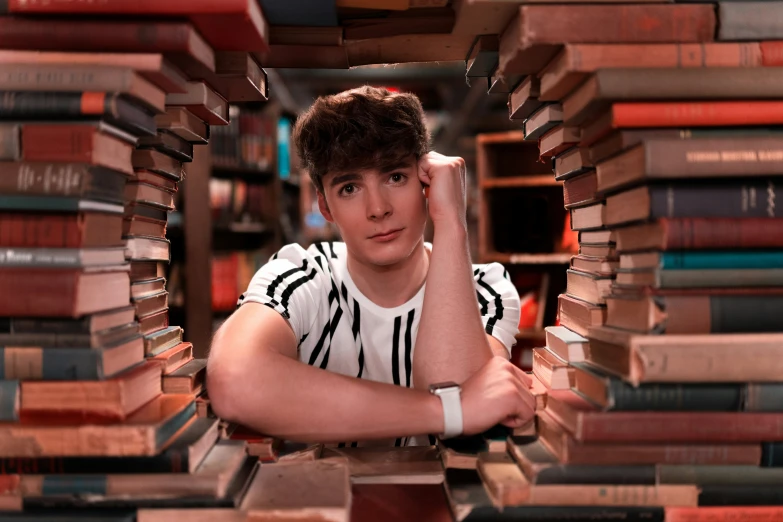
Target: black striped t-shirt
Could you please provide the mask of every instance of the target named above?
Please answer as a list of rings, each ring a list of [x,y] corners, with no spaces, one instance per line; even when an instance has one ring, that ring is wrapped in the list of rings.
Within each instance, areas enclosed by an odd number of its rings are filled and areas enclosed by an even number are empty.
[[[266,265],[260,268],[239,300],[238,305],[248,302],[260,303],[276,310],[288,320],[298,340],[298,359],[310,365],[345,375],[408,387],[412,386],[412,361],[426,284],[408,302],[393,308],[384,308],[372,302],[356,288],[347,269],[345,243],[323,243],[312,244],[307,250],[296,244],[285,245]],[[519,296],[502,264],[473,265],[477,304],[486,332],[499,340],[510,352],[518,328],[519,318]],[[383,443],[402,445],[428,442],[418,437],[414,440],[383,441]],[[424,245],[431,250],[431,244]]]

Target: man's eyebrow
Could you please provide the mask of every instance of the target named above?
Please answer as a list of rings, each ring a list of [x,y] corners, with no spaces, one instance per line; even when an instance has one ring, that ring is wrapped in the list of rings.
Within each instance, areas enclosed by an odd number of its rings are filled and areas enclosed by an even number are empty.
[[[342,174],[334,176],[331,181],[330,184],[331,187],[334,187],[344,182],[357,181],[361,179],[360,175],[356,173],[345,173],[347,174]]]

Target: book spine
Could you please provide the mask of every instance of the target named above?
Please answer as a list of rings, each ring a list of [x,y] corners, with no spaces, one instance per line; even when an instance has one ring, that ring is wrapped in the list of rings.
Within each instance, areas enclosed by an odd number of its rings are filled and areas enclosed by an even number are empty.
[[[783,41],[767,41],[765,42],[760,42],[760,50],[761,48],[763,66],[783,66]]]
[[[27,379],[62,380],[97,380],[103,377],[102,365],[103,352],[99,350],[60,348],[45,349],[32,347],[16,348],[3,346],[0,350],[0,376],[4,379],[16,379],[23,380]]]
[[[728,139],[713,139],[705,138],[685,140],[650,141],[644,144],[646,175],[651,178],[667,178],[687,176],[695,177],[734,176],[741,171],[743,176],[783,174],[783,140],[777,137],[763,138],[755,137]]]
[[[654,185],[649,188],[651,218],[760,218],[777,217],[776,200],[783,196],[772,180],[756,180],[743,184],[730,183],[722,184],[702,184]]]
[[[111,114],[112,110],[111,98],[106,98],[106,93],[100,92],[37,92],[12,91],[3,93],[0,97],[0,118],[7,119],[64,119]]]
[[[662,102],[640,103],[617,103],[612,106],[613,120],[613,127],[618,128],[677,127],[701,126],[716,127],[734,125],[758,125],[783,123],[783,103],[775,101],[757,101],[743,102],[722,101],[718,102]]]
[[[694,270],[707,269],[755,269],[778,268],[783,267],[783,251],[674,251],[662,252],[660,256],[659,267],[664,270],[690,269]]]
[[[783,467],[783,442],[766,442],[762,444],[761,467]]]
[[[783,383],[766,383],[762,384],[750,383],[745,386],[744,411],[766,412],[783,412]],[[775,310],[781,310],[779,303]]]
[[[750,218],[746,219],[713,219],[684,218],[680,219],[661,219],[660,223],[664,231],[664,246],[665,250],[724,248],[783,248],[783,219]]]
[[[18,380],[0,380],[0,421],[7,422],[14,422],[19,420],[20,388]]]
[[[21,156],[20,125],[16,124],[0,124],[0,160],[18,160]]]
[[[730,2],[718,2],[718,8],[720,23],[717,36],[719,40],[732,41],[744,41],[775,40],[783,37],[783,26],[779,23],[783,18],[783,5],[776,2],[753,1],[740,3]]]
[[[23,125],[22,130],[22,140],[23,158],[28,161],[91,163],[94,149],[94,136],[96,131],[92,126],[76,125],[63,125],[59,126],[41,125]]]
[[[51,267],[70,268],[81,267],[83,264],[80,249],[72,249],[26,248],[10,248],[0,247],[0,267]]]
[[[62,196],[81,196],[90,178],[89,165],[77,163],[56,164],[58,163],[16,162],[12,163],[0,164],[0,191],[6,194],[28,194]]]
[[[78,218],[73,216],[48,214],[44,215],[9,213],[0,213],[0,245],[6,247],[31,248],[38,247],[61,248],[78,248],[81,244],[81,230]]]
[[[693,43],[713,41],[716,23],[714,8],[710,5],[570,5],[526,5],[521,7],[520,16],[522,23],[522,44],[544,43],[563,44],[563,34],[572,42],[589,43],[647,43],[672,42]]]
[[[778,506],[783,504],[783,490],[777,485],[751,485],[740,483],[736,484],[707,484],[699,486],[701,490],[698,500],[699,506],[749,506]]]
[[[613,378],[608,389],[609,402],[612,411],[714,411],[727,412],[738,411],[742,408],[743,388],[739,385],[721,385],[709,384],[699,385],[659,384],[647,384],[634,387]]]
[[[0,458],[0,475],[25,474],[46,475],[69,474],[104,474],[127,473],[187,473],[189,469],[189,448],[178,449],[170,448],[164,452],[154,457],[103,457],[99,458],[83,457],[62,457],[40,458],[27,457],[21,458]]]
[[[754,506],[706,507],[701,505],[697,507],[665,507],[665,522],[769,522],[783,519],[783,506]]]

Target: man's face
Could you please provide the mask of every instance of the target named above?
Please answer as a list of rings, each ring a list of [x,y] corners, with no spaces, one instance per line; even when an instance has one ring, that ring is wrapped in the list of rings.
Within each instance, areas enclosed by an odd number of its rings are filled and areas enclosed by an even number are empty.
[[[422,184],[418,177],[418,166],[414,156],[390,169],[368,169],[346,172],[330,172],[323,178],[324,194],[319,193],[319,207],[327,220],[336,224],[349,251],[359,262],[383,266],[393,265],[409,257],[422,238],[426,224],[427,210]]]

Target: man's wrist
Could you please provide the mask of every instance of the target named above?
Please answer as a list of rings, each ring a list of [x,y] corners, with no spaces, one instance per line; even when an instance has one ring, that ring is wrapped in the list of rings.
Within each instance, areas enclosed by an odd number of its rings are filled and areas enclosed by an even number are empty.
[[[433,221],[433,225],[435,234],[442,233],[448,237],[467,240],[467,225],[465,220],[456,215],[449,218],[444,218],[437,221]]]

